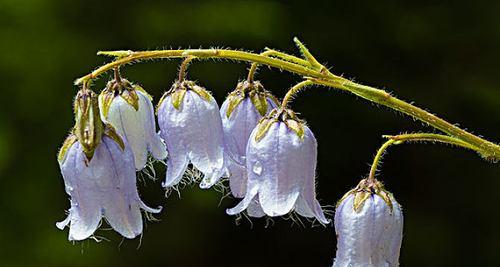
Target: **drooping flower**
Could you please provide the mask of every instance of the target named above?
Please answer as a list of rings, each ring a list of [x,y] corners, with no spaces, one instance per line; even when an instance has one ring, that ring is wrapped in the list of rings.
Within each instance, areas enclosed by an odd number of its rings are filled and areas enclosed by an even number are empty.
[[[354,266],[377,267],[385,266],[390,267],[394,267],[399,266],[399,256],[402,239],[403,217],[401,208],[394,198],[393,195],[385,190],[380,182],[365,179],[361,181],[357,187],[349,192],[340,200],[336,210],[335,219],[335,227],[337,238],[337,248],[336,257],[334,261],[333,267],[345,267]]]
[[[140,86],[132,84],[124,79],[120,78],[109,82],[106,87],[99,96],[99,102],[101,117],[103,121],[107,122],[113,126],[121,137],[129,144],[133,152],[135,161],[135,169],[140,170],[146,166],[149,151],[155,159],[160,160],[165,159],[167,155],[165,144],[156,131],[155,119],[153,106],[151,102],[151,96],[144,91]]]
[[[223,134],[221,118],[219,114],[219,108],[215,100],[208,91],[192,82],[185,80],[181,82],[175,82],[170,90],[166,92],[160,101],[157,112],[161,136],[166,142],[168,152],[166,180],[163,187],[172,187],[180,182],[190,161],[204,176],[200,184],[200,188],[208,188],[215,184],[225,174],[223,144]]]
[[[240,213],[247,209],[248,214],[253,217],[267,215],[272,217],[284,215],[294,210],[300,215],[309,218],[314,218],[326,225],[329,221],[325,216],[319,203],[316,199],[315,188],[315,172],[317,156],[317,143],[312,131],[290,110],[278,110],[274,109],[270,114],[260,121],[256,128],[251,132],[246,151],[246,159],[248,179],[245,198],[235,207],[227,210],[228,215],[234,215]]]
[[[69,240],[83,240],[93,235],[103,218],[118,232],[126,238],[133,238],[142,233],[143,227],[141,208],[147,212],[156,213],[160,212],[161,208],[155,209],[150,208],[143,203],[138,194],[136,184],[136,176],[132,151],[114,130],[112,126],[103,124],[100,118],[96,95],[91,90],[83,89],[78,93],[75,103],[76,124],[72,133],[66,140],[59,153],[58,160],[65,184],[66,192],[71,198],[69,213],[65,220],[56,224],[61,229],[69,225]]]
[[[222,105],[220,112],[224,133],[225,152],[227,156],[227,166],[229,173],[229,183],[232,195],[242,199],[245,195],[247,182],[246,157],[246,147],[251,133],[260,120],[272,110],[278,106],[276,99],[267,91],[263,87],[260,82],[256,81],[249,83],[246,81],[239,83],[235,91],[231,92]]]

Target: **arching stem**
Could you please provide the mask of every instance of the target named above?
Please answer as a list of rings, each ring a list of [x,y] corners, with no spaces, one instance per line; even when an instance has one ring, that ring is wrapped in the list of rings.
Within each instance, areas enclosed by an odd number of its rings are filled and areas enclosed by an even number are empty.
[[[305,80],[297,84],[288,90],[284,98],[283,98],[281,106],[282,110],[286,109],[288,105],[291,101],[293,99],[294,95],[298,93],[298,92],[306,87],[315,84],[311,81],[309,80]]]
[[[138,52],[124,51],[98,52],[98,54],[114,56],[116,60],[100,67],[75,81],[77,85],[96,78],[114,67],[150,59],[175,58],[193,56],[206,59],[213,58],[222,58],[261,64],[287,71],[303,76],[315,83],[342,90],[348,91],[372,102],[383,105],[406,114],[427,124],[453,137],[461,140],[476,148],[483,158],[495,162],[500,161],[500,146],[496,144],[466,131],[453,124],[448,122],[425,110],[401,100],[382,90],[356,83],[342,77],[332,74],[325,68],[316,69],[283,59],[260,55],[253,53],[243,51],[223,49],[192,49],[182,50],[175,50],[139,51]]]
[[[407,142],[435,142],[449,144],[477,151],[478,149],[471,145],[456,138],[444,135],[427,133],[417,133],[413,134],[404,134],[392,136],[388,135],[384,135],[383,137],[388,139],[378,150],[373,160],[370,170],[368,180],[374,183],[377,170],[381,162],[383,156],[388,147],[392,145],[396,145],[401,144]]]

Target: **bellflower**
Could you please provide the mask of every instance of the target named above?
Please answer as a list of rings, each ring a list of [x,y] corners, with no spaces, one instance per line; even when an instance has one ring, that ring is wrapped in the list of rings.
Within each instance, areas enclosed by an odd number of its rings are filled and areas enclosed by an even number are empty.
[[[227,166],[229,173],[229,183],[231,191],[234,197],[242,198],[245,196],[247,180],[246,161],[246,149],[248,140],[252,131],[262,118],[278,105],[276,99],[267,91],[263,87],[260,82],[256,81],[249,83],[246,81],[238,84],[237,89],[231,92],[222,105],[220,112],[224,133],[225,152],[227,156]]]
[[[110,81],[99,97],[99,102],[101,117],[103,121],[107,122],[113,126],[121,137],[129,144],[133,152],[135,161],[135,168],[139,170],[143,169],[147,162],[148,151],[151,152],[152,156],[158,160],[166,158],[167,154],[165,145],[156,131],[154,112],[153,106],[151,102],[151,96],[144,91],[140,86],[132,84],[124,79],[115,79]]]
[[[317,143],[313,134],[303,121],[298,119],[291,110],[279,110],[274,109],[270,114],[260,121],[256,128],[251,132],[246,151],[246,160],[248,179],[245,198],[235,207],[226,211],[230,215],[235,215],[247,209],[248,214],[253,217],[259,217],[265,214],[272,217],[285,215],[293,210],[304,217],[315,218],[323,224],[329,223],[324,214],[315,194],[315,172],[317,156]]]
[[[383,267],[381,266],[394,267],[399,266],[399,256],[402,239],[403,217],[401,208],[394,198],[393,195],[385,190],[380,182],[367,180],[365,179],[354,189],[349,192],[340,200],[336,210],[335,219],[335,226],[337,238],[337,248],[336,257],[334,261],[333,267],[361,266],[366,267]]]
[[[141,213],[141,209],[154,213],[160,212],[161,208],[153,209],[146,206],[141,200],[138,194],[136,184],[136,176],[134,164],[134,157],[131,150],[110,125],[104,125],[100,119],[96,96],[92,91],[84,89],[78,93],[75,103],[76,124],[72,133],[66,140],[60,151],[58,158],[60,167],[65,183],[66,192],[71,198],[71,207],[65,220],[56,224],[61,229],[69,225],[69,240],[83,240],[91,236],[99,226],[102,218],[105,218],[112,228],[127,238],[133,238],[142,233],[143,225]]]
[[[187,80],[180,82],[175,82],[171,89],[165,93],[158,105],[158,121],[161,132],[161,137],[165,140],[168,152],[166,180],[163,185],[167,187],[173,186],[179,183],[183,176],[189,163],[202,172],[204,176],[200,184],[200,188],[208,188],[215,184],[225,172],[224,161],[222,124],[218,106],[215,100],[208,91],[192,82]]]

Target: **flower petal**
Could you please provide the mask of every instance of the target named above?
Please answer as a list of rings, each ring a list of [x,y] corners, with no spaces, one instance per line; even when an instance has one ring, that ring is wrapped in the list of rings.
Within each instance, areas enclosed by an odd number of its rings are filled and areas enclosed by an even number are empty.
[[[301,194],[298,201],[297,200],[296,210],[299,214],[305,217],[314,217],[323,224],[328,224],[330,221],[325,216],[320,204],[319,203],[316,198],[315,187],[315,175],[317,160],[317,143],[313,134],[309,128],[304,125],[304,135],[301,147],[301,153],[297,153],[297,156],[303,158],[298,160],[298,162],[293,166],[297,167],[296,172],[300,172],[303,176],[297,180],[302,182],[301,189]]]
[[[289,213],[294,206],[300,192],[300,184],[297,180],[298,177],[302,178],[301,171],[296,168],[293,164],[299,164],[296,154],[301,152],[298,137],[290,131],[284,123],[280,122],[275,122],[270,127],[266,135],[261,140],[256,141],[254,137],[257,131],[253,131],[247,147],[247,159],[248,179],[260,181],[259,200],[265,213],[270,216],[279,216]]]
[[[139,205],[140,203],[136,185],[136,177],[132,152],[128,146],[124,151],[111,139],[106,137],[103,139],[102,150],[104,167],[110,171],[109,177],[110,181],[108,187],[102,189],[106,191],[103,197],[103,204],[104,216],[110,225],[123,236],[127,238],[134,238],[142,232],[142,218]]]
[[[258,197],[255,197],[252,201],[248,206],[246,210],[247,210],[248,216],[251,217],[260,218],[265,216],[266,215],[264,211],[261,206],[260,201],[259,203]]]
[[[146,132],[146,136],[148,147],[148,151],[150,151],[152,155],[155,159],[160,160],[167,158],[167,153],[166,146],[164,142],[161,138],[159,134],[156,130],[156,126],[154,112],[154,108],[148,96],[144,93],[139,90],[135,90],[139,98],[139,112],[144,113],[140,116],[144,118],[144,129]]]
[[[242,198],[245,196],[247,184],[247,170],[245,166],[240,165],[233,161],[228,160],[227,164],[227,168],[229,172],[229,184],[231,192],[233,196],[238,198]]]
[[[229,174],[230,188],[234,197],[241,197],[245,194],[247,181],[246,168],[246,147],[251,133],[259,121],[262,117],[254,105],[249,97],[245,97],[234,109],[228,118],[227,114],[227,110],[229,106],[231,98],[226,99],[221,108],[220,112],[222,120],[224,135],[224,145]],[[268,99],[268,112],[277,105],[272,100]]]
[[[334,267],[355,266],[372,266],[371,264],[372,246],[371,237],[373,221],[369,214],[373,198],[368,198],[359,212],[354,211],[354,196],[350,195],[344,200],[336,210],[335,219],[335,226],[337,237],[337,254],[333,265]]]
[[[189,162],[188,160],[186,142],[184,139],[184,130],[188,123],[189,115],[187,112],[183,112],[184,106],[182,103],[178,110],[172,106],[171,96],[167,96],[162,102],[158,110],[158,123],[161,130],[160,135],[165,141],[168,151],[167,166],[166,179],[162,186],[166,187],[173,186],[180,182],[187,167]]]
[[[217,103],[209,94],[210,100],[208,101],[198,95],[195,91],[188,90],[184,98],[185,110],[189,115],[189,121],[184,130],[185,140],[188,150],[188,156],[194,166],[205,175],[200,186],[204,188],[210,187],[218,181],[224,172],[223,134],[222,124]]]
[[[136,169],[140,170],[145,167],[147,160],[147,144],[146,135],[148,134],[144,125],[147,116],[142,105],[139,105],[139,109],[137,111],[127,102],[122,97],[116,96],[110,106],[107,118],[107,122],[114,126],[119,135],[127,141],[134,153],[135,165]]]
[[[374,234],[374,250],[373,254],[374,262],[378,262],[381,264],[390,264],[387,266],[398,266],[400,250],[402,240],[403,220],[401,209],[399,204],[398,204],[391,195],[392,209],[388,207],[385,201],[375,194],[374,201],[378,207],[378,216],[377,220],[380,225],[380,227],[375,228],[379,230]]]
[[[101,219],[101,209],[99,203],[98,185],[92,179],[93,172],[90,168],[86,166],[86,157],[79,142],[75,142],[71,147],[67,153],[66,159],[61,165],[61,171],[65,182],[66,192],[71,196],[71,206],[68,217],[66,220],[58,224],[59,229],[70,223],[69,240],[82,240],[91,236],[97,228]],[[92,162],[87,164],[92,164]]]
[[[248,185],[248,189],[245,197],[238,205],[233,208],[225,210],[228,215],[234,215],[238,214],[242,212],[246,209],[252,204],[256,201],[259,188],[259,186],[257,183],[253,183]]]

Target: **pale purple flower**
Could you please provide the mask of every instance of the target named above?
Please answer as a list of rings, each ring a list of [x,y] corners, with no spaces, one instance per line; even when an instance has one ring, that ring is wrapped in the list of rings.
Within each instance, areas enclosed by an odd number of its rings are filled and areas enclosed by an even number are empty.
[[[169,155],[167,159],[167,172],[164,187],[172,187],[180,182],[190,161],[196,169],[202,172],[204,176],[200,184],[200,188],[208,188],[215,184],[225,172],[224,161],[222,124],[218,106],[214,98],[203,88],[191,81],[175,82],[172,89],[165,94],[159,104],[157,112],[161,136],[165,141]]]
[[[139,197],[136,185],[136,176],[132,152],[128,147],[124,149],[114,140],[105,134],[94,152],[93,157],[89,160],[83,151],[82,147],[77,140],[71,145],[59,163],[64,180],[67,194],[71,197],[71,205],[68,216],[64,221],[57,223],[57,227],[62,229],[69,224],[69,240],[83,240],[93,235],[100,224],[101,219],[105,218],[111,227],[126,238],[134,238],[142,233],[143,227],[141,208],[147,212],[156,213],[160,212],[161,208],[153,209],[145,205]]]
[[[252,132],[249,139],[246,151],[246,159],[248,178],[247,188],[245,198],[235,207],[226,211],[231,216],[242,212],[246,209],[250,216],[255,217],[266,215],[273,217],[281,216],[293,211],[304,217],[313,218],[324,224],[330,223],[324,214],[315,194],[315,173],[317,154],[317,144],[314,135],[306,125],[295,117],[291,110],[281,111],[273,110],[268,117],[262,120]]]
[[[399,266],[399,256],[402,239],[403,217],[401,208],[392,195],[383,189],[382,185],[378,182],[370,185],[367,180],[363,180],[357,188],[351,191],[340,201],[336,210],[335,219],[335,226],[337,238],[337,248],[336,257],[334,261],[333,267],[346,267],[353,266],[376,267],[386,266],[387,267],[394,267]]]
[[[100,94],[99,99],[100,112],[102,120],[111,124],[122,138],[129,144],[133,152],[135,161],[135,169],[140,170],[146,166],[149,151],[155,159],[160,160],[165,159],[167,155],[166,147],[156,130],[154,111],[150,96],[139,86],[131,84],[126,79],[122,79],[117,82],[116,80],[109,82],[105,90]]]
[[[276,99],[268,92],[264,89],[260,83],[256,81],[249,83],[245,81],[238,84],[236,90],[230,93],[222,105],[220,111],[224,133],[225,152],[227,156],[227,160],[226,165],[229,172],[229,183],[232,195],[242,199],[245,195],[247,182],[246,157],[246,147],[251,133],[260,120],[272,110],[277,107]]]

